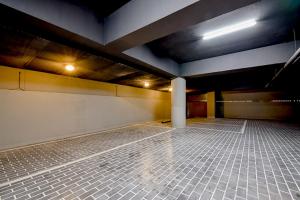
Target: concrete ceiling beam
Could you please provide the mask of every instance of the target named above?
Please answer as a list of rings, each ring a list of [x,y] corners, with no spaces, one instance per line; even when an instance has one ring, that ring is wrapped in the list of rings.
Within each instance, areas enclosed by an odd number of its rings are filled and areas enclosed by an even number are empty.
[[[103,23],[96,17],[92,11],[82,7],[68,3],[68,2],[60,0],[22,0],[0,0],[0,4],[2,4],[6,6],[14,9],[18,11],[26,14],[53,25],[75,34],[102,45],[104,44],[104,38]]]
[[[227,1],[221,0],[160,0],[132,0],[106,18],[104,21],[104,38],[106,46],[115,50],[122,52],[128,49],[141,45],[184,29],[188,27],[213,18],[245,6],[249,5],[258,1],[259,0],[231,0],[229,4]]]
[[[180,69],[181,70],[180,75],[185,77],[206,75],[215,73],[241,69],[268,65],[286,63],[293,54],[295,50],[294,42],[289,42],[250,50],[225,55],[206,59],[193,61],[191,62],[181,64]]]

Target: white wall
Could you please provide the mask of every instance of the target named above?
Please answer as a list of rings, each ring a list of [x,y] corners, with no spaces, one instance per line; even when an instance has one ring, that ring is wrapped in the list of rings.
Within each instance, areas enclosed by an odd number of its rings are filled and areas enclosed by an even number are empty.
[[[156,91],[84,80],[61,76],[2,67],[0,68],[0,149],[8,148],[40,142],[49,140],[73,136],[122,126],[139,122],[170,118],[170,94]],[[21,81],[17,84],[15,83],[20,77]]]

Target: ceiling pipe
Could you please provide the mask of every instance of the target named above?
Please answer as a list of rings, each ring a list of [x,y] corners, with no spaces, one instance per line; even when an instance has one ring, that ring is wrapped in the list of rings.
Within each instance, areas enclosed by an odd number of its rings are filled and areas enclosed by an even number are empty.
[[[285,64],[273,77],[271,81],[267,84],[266,83],[265,88],[268,88],[275,79],[281,74],[283,70],[287,68],[289,66],[294,64],[299,60],[300,56],[300,48],[298,48],[298,49],[293,55]]]

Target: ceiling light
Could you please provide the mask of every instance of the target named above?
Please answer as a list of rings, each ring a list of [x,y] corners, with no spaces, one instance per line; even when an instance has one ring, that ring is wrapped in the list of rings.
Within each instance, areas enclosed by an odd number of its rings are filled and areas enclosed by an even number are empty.
[[[71,71],[70,72],[75,70],[75,67],[73,65],[69,64],[65,66],[65,68],[67,71]]]
[[[252,19],[245,21],[235,24],[218,29],[217,29],[213,31],[208,32],[203,35],[203,40],[207,40],[224,35],[245,29],[253,26],[257,24],[257,23],[256,19]]]
[[[144,87],[149,87],[150,86],[149,82],[145,82],[144,85]]]

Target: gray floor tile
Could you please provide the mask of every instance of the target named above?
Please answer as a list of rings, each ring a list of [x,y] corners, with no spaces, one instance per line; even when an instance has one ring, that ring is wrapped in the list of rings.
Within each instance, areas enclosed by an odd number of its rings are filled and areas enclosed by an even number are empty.
[[[35,199],[139,199],[145,200],[156,199],[187,199],[191,200],[202,199],[237,199],[272,199],[292,199],[296,200],[300,199],[300,129],[297,125],[270,121],[248,120],[244,134],[240,132],[245,120],[221,119],[192,119],[188,121],[189,127],[176,130],[124,146],[108,152],[46,172],[12,184],[0,187],[0,193],[1,199]],[[114,131],[14,150],[0,153],[0,176],[2,181],[12,180],[49,167],[59,165],[99,152],[148,137],[170,129],[168,124],[152,123],[121,129]]]

